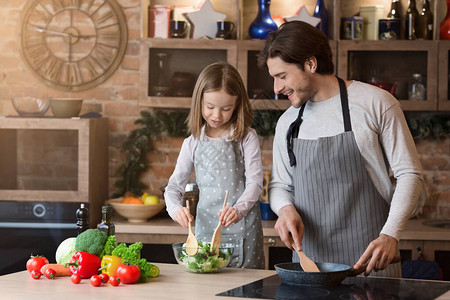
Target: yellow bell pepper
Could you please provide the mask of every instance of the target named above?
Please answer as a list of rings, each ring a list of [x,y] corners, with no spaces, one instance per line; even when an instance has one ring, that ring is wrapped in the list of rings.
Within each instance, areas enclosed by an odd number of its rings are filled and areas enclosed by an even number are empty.
[[[106,273],[109,276],[115,276],[118,268],[122,263],[122,258],[117,256],[108,255],[104,255],[101,261],[101,267],[102,273]]]

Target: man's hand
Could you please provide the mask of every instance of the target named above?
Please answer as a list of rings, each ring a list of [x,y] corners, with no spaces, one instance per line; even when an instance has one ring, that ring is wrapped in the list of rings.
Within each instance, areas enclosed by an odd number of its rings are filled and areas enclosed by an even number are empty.
[[[186,207],[181,207],[183,208],[178,209],[175,214],[174,217],[175,221],[179,223],[182,227],[187,228],[190,221],[191,222],[193,220],[193,216],[191,215],[189,211]]]
[[[274,227],[281,239],[286,245],[289,249],[293,250],[292,246],[294,244],[296,249],[301,249],[302,240],[303,236],[304,226],[300,216],[297,211],[293,205],[288,205],[281,208],[278,213],[278,219]]]
[[[381,234],[378,238],[371,242],[365,251],[360,258],[352,268],[357,269],[368,262],[366,270],[363,274],[368,277],[372,270],[376,271],[383,270],[388,267],[393,258],[394,258],[398,241],[394,238],[384,234]]]

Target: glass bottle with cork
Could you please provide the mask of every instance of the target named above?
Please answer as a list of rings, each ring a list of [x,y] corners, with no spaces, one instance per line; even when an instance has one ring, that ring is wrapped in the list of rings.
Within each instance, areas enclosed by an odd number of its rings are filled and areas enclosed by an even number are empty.
[[[418,12],[416,6],[416,1],[414,0],[409,0],[409,4],[405,17],[405,39],[410,40],[414,40],[417,38],[416,36],[418,21]]]
[[[391,7],[387,16],[387,18],[392,19],[396,19],[400,20],[401,18],[401,5],[400,0],[392,0],[391,5]]]
[[[418,17],[418,30],[416,35],[418,39],[432,40],[433,38],[433,15],[431,11],[430,4],[430,0],[423,0],[422,4],[422,10]]]
[[[102,206],[102,222],[97,225],[97,229],[98,229],[105,232],[108,236],[116,234],[115,233],[115,225],[111,222],[112,208],[111,206]]]

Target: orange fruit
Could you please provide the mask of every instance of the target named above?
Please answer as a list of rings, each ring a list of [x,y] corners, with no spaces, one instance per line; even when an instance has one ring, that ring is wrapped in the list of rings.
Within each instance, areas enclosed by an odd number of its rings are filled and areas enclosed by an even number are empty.
[[[128,204],[134,204],[143,205],[143,203],[141,199],[134,197],[125,197],[121,202],[121,203]]]

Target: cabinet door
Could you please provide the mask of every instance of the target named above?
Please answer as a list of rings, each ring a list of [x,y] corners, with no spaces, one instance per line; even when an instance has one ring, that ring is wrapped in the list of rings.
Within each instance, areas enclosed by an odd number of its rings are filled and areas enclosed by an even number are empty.
[[[443,41],[439,41],[439,71],[438,75],[439,82],[438,99],[439,97],[438,109],[442,111],[450,111],[450,66],[449,62],[450,62],[449,58],[450,54],[450,41],[445,41],[441,40]]]
[[[373,82],[374,85],[383,86],[395,95],[404,110],[437,110],[437,60],[438,45],[437,41],[344,41],[342,40],[338,42],[338,75],[349,80],[357,80],[365,82]],[[408,84],[413,74],[421,74],[426,90],[426,95],[425,100],[408,100]]]
[[[139,105],[143,106],[160,107],[189,108],[191,101],[192,91],[198,76],[203,69],[209,64],[220,61],[226,61],[236,67],[236,41],[228,40],[217,41],[213,40],[161,39],[142,39],[140,47],[140,64]]]

